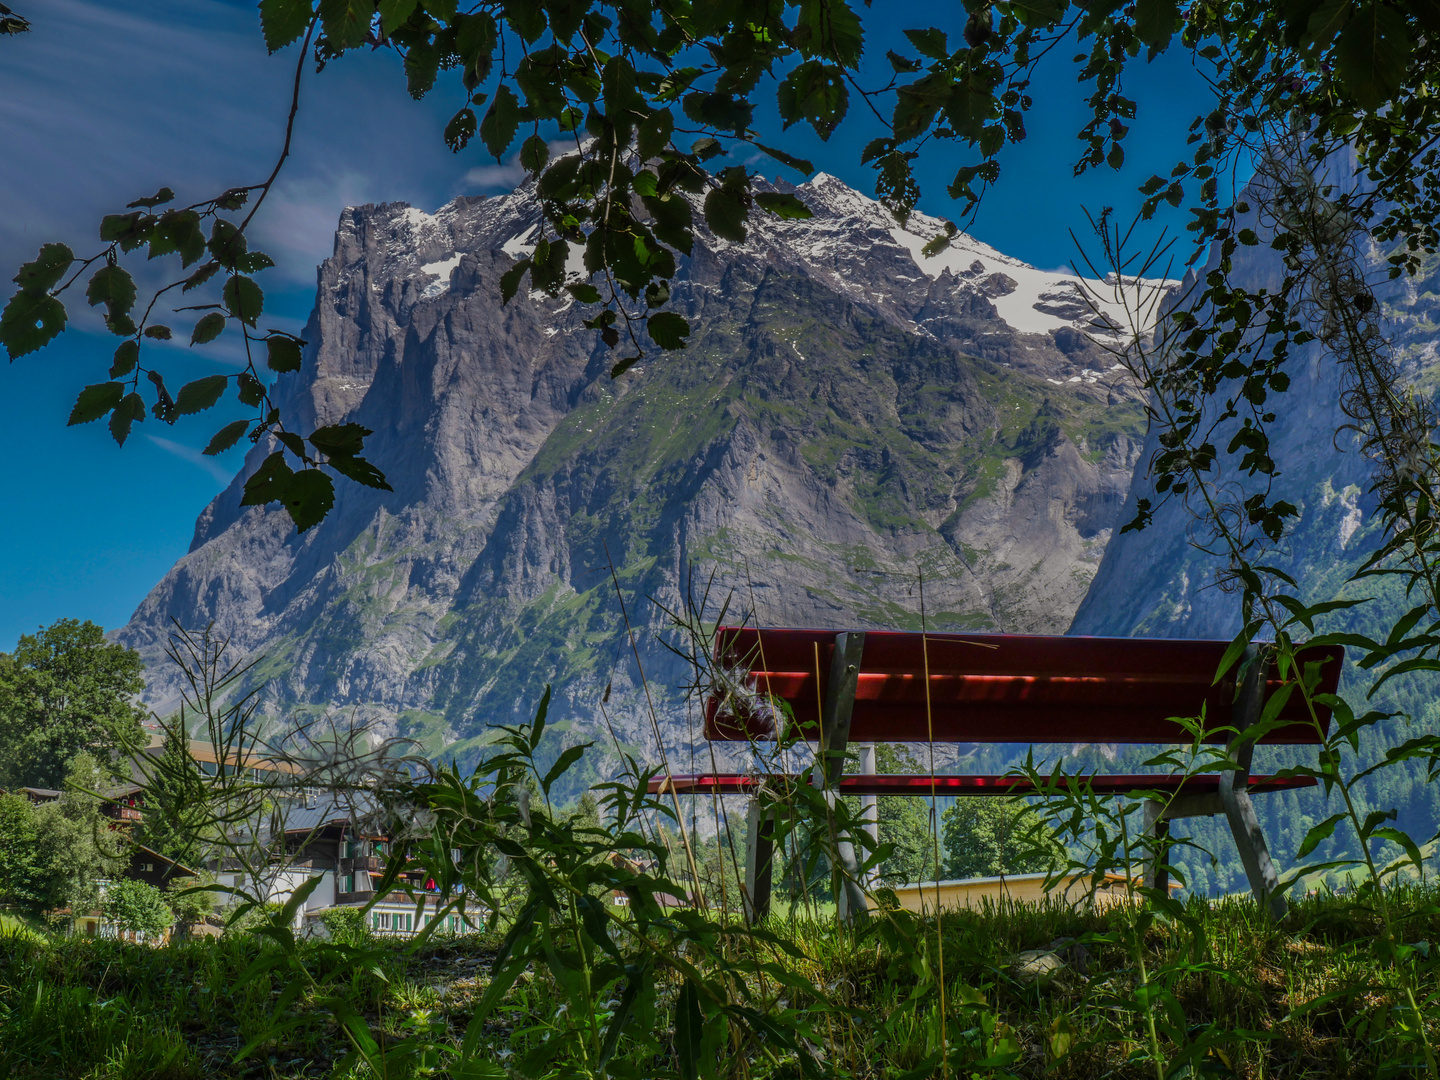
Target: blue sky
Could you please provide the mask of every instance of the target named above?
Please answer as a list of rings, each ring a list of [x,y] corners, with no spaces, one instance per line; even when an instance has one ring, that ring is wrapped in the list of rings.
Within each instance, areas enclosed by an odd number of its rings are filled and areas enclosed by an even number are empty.
[[[266,56],[253,3],[227,0],[135,0],[129,3],[33,0],[10,5],[33,19],[34,32],[0,41],[0,272],[5,280],[46,241],[63,240],[79,251],[93,250],[99,217],[167,184],[186,202],[263,178],[279,150],[295,51]],[[116,342],[72,304],[72,330],[56,344],[0,369],[0,398],[7,406],[0,430],[0,500],[0,649],[10,649],[19,635],[69,615],[116,628],[189,545],[196,517],[239,467],[240,450],[209,460],[197,452],[224,417],[213,411],[166,428],[151,418],[119,449],[101,424],[67,429],[65,419],[81,385],[103,381]],[[439,137],[460,90],[444,83],[422,103],[410,101],[394,58],[376,53],[348,55],[317,76],[308,70],[294,153],[251,242],[271,254],[279,266],[268,272],[266,325],[299,332],[312,303],[316,264],[329,254],[336,217],[345,205],[400,199],[430,211],[459,194],[509,190],[521,178],[517,167],[488,160],[479,142],[453,156]],[[972,231],[979,239],[1039,266],[1065,266],[1077,256],[1069,230],[1084,234],[1086,207],[1134,212],[1136,184],[1182,157],[1187,121],[1205,108],[1205,85],[1178,55],[1136,68],[1124,90],[1141,104],[1124,169],[1070,176],[1085,109],[1065,47],[1039,72],[1026,144],[1006,150],[1000,184],[988,194]],[[876,132],[860,115],[823,144],[806,128],[787,131],[762,115],[762,135],[869,194],[874,183],[858,152]],[[867,53],[886,73],[885,48],[909,51],[900,30],[935,24],[957,39],[965,16],[958,4],[877,4],[869,10]],[[962,159],[953,147],[938,146],[921,162],[922,210],[945,217],[957,214],[944,189]],[[224,350],[192,351],[176,344],[170,385],[236,363]],[[766,158],[754,166],[770,177],[777,167]]]

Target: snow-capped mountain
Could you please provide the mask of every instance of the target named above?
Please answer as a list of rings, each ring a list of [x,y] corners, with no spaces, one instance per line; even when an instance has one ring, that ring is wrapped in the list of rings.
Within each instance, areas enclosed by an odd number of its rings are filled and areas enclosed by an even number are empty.
[[[670,305],[692,323],[688,349],[649,357],[616,381],[607,375],[614,358],[581,323],[590,312],[571,298],[530,294],[501,305],[498,278],[538,240],[539,214],[529,193],[458,199],[430,215],[399,203],[344,211],[331,258],[322,264],[303,368],[277,388],[296,427],[355,420],[376,431],[366,450],[395,488],[393,495],[342,483],[331,517],[299,537],[281,508],[240,508],[241,485],[269,448],[256,447],[239,476],[200,516],[191,550],[154,589],[119,635],[150,661],[151,698],[161,707],[173,699],[174,677],[160,656],[169,623],[217,623],[241,651],[266,658],[257,668],[270,714],[281,720],[339,707],[464,753],[492,724],[530,712],[546,681],[556,685],[552,718],[590,727],[607,684],[620,737],[644,746],[649,725],[609,571],[615,569],[667,727],[679,733],[693,717],[674,688],[686,681],[682,665],[653,639],[669,622],[653,600],[679,611],[689,584],[711,580],[711,616],[723,598],[767,624],[918,626],[917,573],[923,569],[930,626],[1061,632],[1093,577],[1128,485],[1144,423],[1134,386],[1097,342],[1126,320],[1101,283],[1033,268],[961,235],[934,258],[920,252],[943,223],[916,213],[902,228],[876,203],[824,174],[793,190],[815,213],[801,222],[753,214],[748,241],[734,245],[699,229],[692,257],[681,259]]]

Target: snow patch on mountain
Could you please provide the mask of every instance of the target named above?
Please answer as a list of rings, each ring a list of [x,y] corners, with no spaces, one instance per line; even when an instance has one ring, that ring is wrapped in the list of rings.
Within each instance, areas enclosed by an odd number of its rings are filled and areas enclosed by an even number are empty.
[[[1065,328],[1078,329],[1102,338],[1149,332],[1150,325],[1133,326],[1127,307],[1152,321],[1161,295],[1178,282],[1130,278],[1118,283],[1112,274],[1107,280],[1095,280],[1064,271],[1045,271],[1006,255],[964,233],[958,233],[944,250],[927,257],[923,247],[945,231],[945,221],[917,211],[901,226],[880,202],[862,195],[834,176],[821,172],[797,190],[799,197],[816,211],[839,217],[838,231],[849,232],[857,221],[886,233],[893,242],[905,250],[924,277],[936,282],[948,271],[959,285],[987,295],[1006,324],[1018,332],[1045,334]],[[1008,280],[1009,292],[981,286],[998,275]]]

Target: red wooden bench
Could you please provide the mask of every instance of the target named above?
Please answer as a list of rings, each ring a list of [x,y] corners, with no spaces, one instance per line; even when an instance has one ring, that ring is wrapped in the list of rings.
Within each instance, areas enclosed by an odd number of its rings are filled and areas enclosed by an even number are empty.
[[[712,741],[776,740],[785,711],[766,703],[773,698],[787,705],[801,736],[820,744],[812,782],[835,795],[1019,795],[1033,789],[1026,779],[1009,776],[842,775],[848,742],[1187,744],[1191,739],[1175,718],[1206,715],[1205,742],[1227,745],[1240,770],[1222,775],[1176,776],[1157,774],[1098,775],[1081,778],[1097,793],[1153,791],[1169,796],[1146,804],[1146,829],[1164,834],[1169,819],[1225,813],[1258,902],[1277,917],[1284,912],[1284,899],[1274,893],[1278,881],[1249,794],[1315,785],[1312,778],[1249,775],[1255,743],[1313,745],[1323,742],[1331,711],[1321,706],[1314,724],[1299,695],[1292,694],[1269,731],[1252,731],[1276,682],[1262,663],[1250,664],[1244,686],[1236,688],[1234,671],[1216,684],[1215,675],[1229,642],[1008,635],[738,628],[721,628],[716,637],[715,662],[739,690],[716,690],[706,701],[705,736]],[[748,819],[746,912],[754,920],[768,913],[775,809],[752,797]],[[767,779],[737,774],[674,775],[654,779],[651,791],[682,793],[756,793]],[[1305,649],[1301,659],[1322,661],[1320,693],[1335,693],[1343,658],[1341,646]],[[841,909],[863,910],[864,894],[849,872]],[[1146,875],[1163,890],[1168,875],[1161,860]],[[848,844],[840,844],[840,858],[854,860]]]

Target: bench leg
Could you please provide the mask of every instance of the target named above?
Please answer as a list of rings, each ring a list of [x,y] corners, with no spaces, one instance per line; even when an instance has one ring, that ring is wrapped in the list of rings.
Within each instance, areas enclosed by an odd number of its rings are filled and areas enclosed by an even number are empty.
[[[827,689],[821,703],[821,746],[816,758],[815,787],[834,787],[843,773],[853,710],[865,640],[865,632],[837,633]]]
[[[1283,917],[1288,908],[1284,896],[1276,894],[1278,877],[1245,784],[1250,773],[1255,741],[1249,730],[1259,721],[1264,704],[1267,661],[1259,656],[1255,645],[1250,645],[1245,655],[1249,666],[1236,703],[1236,735],[1232,737],[1229,747],[1238,767],[1234,777],[1222,779],[1219,794],[1221,803],[1256,899],[1261,909],[1277,920]]]
[[[770,911],[773,870],[773,855],[776,806],[753,797],[748,803],[747,817],[746,871],[742,899],[746,923],[753,925],[764,919]]]
[[[837,796],[832,792],[828,792],[826,798],[831,807],[831,838],[837,865],[835,869],[839,878],[839,887],[836,894],[837,916],[841,923],[853,923],[868,917],[868,905],[863,884],[860,879],[853,841],[834,828],[834,807]]]
[[[878,797],[874,795],[861,796],[863,827],[869,838],[869,850],[872,854],[878,847],[879,842],[878,813]],[[874,743],[860,745],[861,775],[872,776],[876,774],[876,752]],[[879,883],[878,868],[873,868],[866,876],[864,883],[867,888],[873,888]]]
[[[1168,848],[1169,820],[1164,814],[1165,804],[1155,800],[1148,800],[1144,806],[1144,835],[1153,838],[1154,847],[1147,855],[1142,883],[1145,887],[1159,891],[1168,896],[1169,880]]]
[[[1221,802],[1259,907],[1277,921],[1288,911],[1284,896],[1277,894],[1278,876],[1271,858],[1248,792],[1222,782],[1220,789]]]

